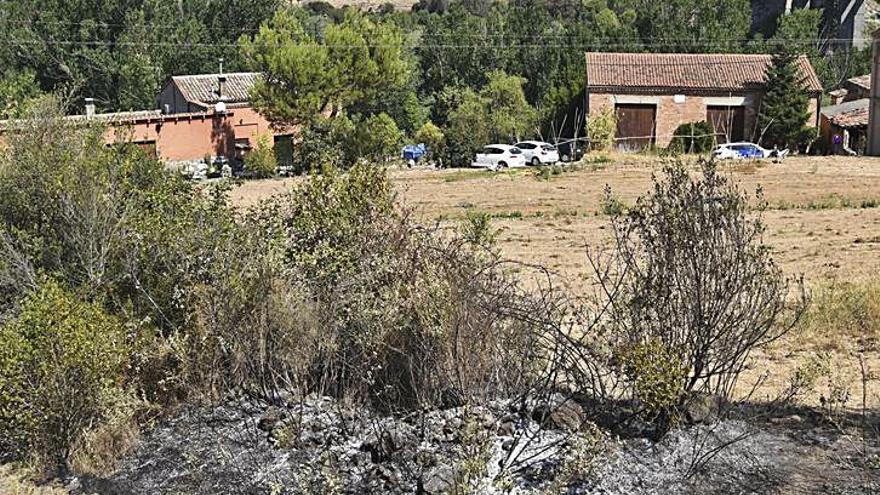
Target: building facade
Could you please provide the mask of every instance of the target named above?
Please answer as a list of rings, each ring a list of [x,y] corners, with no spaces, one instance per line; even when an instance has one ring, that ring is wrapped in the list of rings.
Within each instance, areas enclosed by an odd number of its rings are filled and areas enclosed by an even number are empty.
[[[708,54],[592,53],[586,53],[586,101],[588,117],[607,110],[613,111],[617,118],[616,142],[619,149],[630,150],[668,146],[676,129],[683,124],[704,121],[709,123],[718,142],[729,142],[758,139],[760,132],[756,127],[757,117],[765,90],[766,71],[773,59],[768,55]],[[800,57],[798,64],[810,96],[810,125],[817,126],[822,87],[807,57]]]
[[[285,146],[276,146],[276,154],[282,164],[292,160],[290,144],[296,132],[296,128],[273,125],[250,105],[250,91],[260,76],[256,73],[181,75],[170,78],[157,96],[158,109],[139,111],[96,114],[92,103],[87,99],[84,114],[66,117],[72,122],[84,121],[99,122],[107,126],[107,143],[133,142],[155,157],[169,164],[219,159],[240,160],[255,145],[258,135],[270,135],[269,143],[274,146],[283,142]],[[5,125],[0,125],[0,135],[4,132]]]

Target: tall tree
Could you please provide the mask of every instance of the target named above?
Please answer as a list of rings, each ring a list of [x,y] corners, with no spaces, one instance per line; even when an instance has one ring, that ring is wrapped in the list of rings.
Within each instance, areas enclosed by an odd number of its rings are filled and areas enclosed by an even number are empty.
[[[751,0],[616,0],[612,3],[616,10],[621,11],[628,8],[637,13],[637,25],[643,41],[653,52],[723,52],[740,50],[749,35],[751,23]]]
[[[767,91],[762,101],[758,118],[758,125],[762,144],[769,146],[777,146],[781,148],[796,147],[805,141],[809,132],[806,125],[809,118],[809,96],[803,80],[803,76],[798,67],[798,56],[789,51],[779,51],[773,58],[772,64],[768,67],[766,81]]]
[[[0,66],[11,72],[33,72],[42,91],[61,93],[70,105],[69,110],[81,110],[82,97],[93,97],[102,110],[121,110],[151,108],[162,80],[173,74],[216,71],[218,57],[225,57],[229,69],[241,68],[235,43],[241,33],[255,29],[277,9],[280,0],[232,0],[221,2],[214,0],[110,0],[99,2],[88,0],[19,0],[0,3],[0,32],[4,33],[4,42],[0,44]]]
[[[472,158],[472,154],[481,146],[491,142],[514,142],[532,131],[536,118],[536,111],[528,103],[522,89],[526,81],[521,77],[507,74],[502,71],[495,71],[489,74],[489,81],[478,93],[466,88],[456,99],[459,103],[456,108],[450,112],[446,132],[449,142],[447,150],[451,164],[461,164]]]
[[[333,111],[373,99],[386,88],[403,86],[409,76],[408,65],[404,57],[403,36],[398,28],[389,24],[377,23],[358,13],[349,12],[341,25],[327,25],[320,37],[307,32],[300,18],[287,10],[278,12],[270,22],[262,26],[254,37],[243,37],[240,42],[242,52],[250,67],[265,74],[263,80],[257,84],[251,95],[255,106],[272,121],[285,124],[309,123],[322,112]]]

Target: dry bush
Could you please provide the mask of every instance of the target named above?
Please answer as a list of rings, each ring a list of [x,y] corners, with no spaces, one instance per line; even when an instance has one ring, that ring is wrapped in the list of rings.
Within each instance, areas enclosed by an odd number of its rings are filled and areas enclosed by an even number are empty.
[[[570,351],[577,359],[565,359],[564,366],[581,381],[580,388],[593,396],[641,398],[641,411],[665,423],[675,419],[674,411],[694,391],[729,397],[750,353],[758,347],[769,344],[791,330],[807,305],[802,283],[785,279],[770,257],[769,248],[763,244],[760,211],[752,217],[746,196],[720,175],[711,163],[701,162],[700,174],[693,179],[681,164],[667,166],[663,178],[655,179],[653,192],[639,199],[629,211],[614,215],[611,221],[615,242],[612,251],[605,256],[593,254],[590,259],[596,274],[600,294],[593,303],[600,322],[578,341],[576,351]]]
[[[419,226],[406,209],[396,205],[390,184],[383,170],[358,165],[345,175],[328,168],[285,195],[261,206],[265,228],[282,243],[286,282],[300,288],[308,305],[316,331],[302,330],[298,349],[310,349],[314,354],[307,359],[308,373],[300,376],[297,388],[361,400],[392,410],[436,404],[442,401],[521,391],[535,363],[536,324],[520,315],[540,313],[530,307],[540,303],[529,298],[505,271],[494,253],[485,246],[487,238]]]

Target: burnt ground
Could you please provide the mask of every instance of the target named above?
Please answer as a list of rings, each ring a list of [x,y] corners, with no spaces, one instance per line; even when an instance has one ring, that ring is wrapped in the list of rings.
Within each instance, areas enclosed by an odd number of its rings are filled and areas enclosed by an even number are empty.
[[[880,443],[877,436],[878,414],[846,416],[835,427],[814,410],[773,410],[751,405],[739,405],[722,421],[679,427],[656,443],[640,435],[597,434],[593,428],[574,428],[566,418],[577,417],[580,405],[553,420],[537,422],[533,409],[499,401],[484,407],[462,407],[403,417],[382,416],[344,407],[328,398],[315,398],[274,408],[237,399],[215,407],[191,408],[165,420],[123,459],[116,474],[106,478],[86,478],[73,481],[74,493],[130,494],[151,493],[217,494],[356,493],[440,493],[453,490],[456,481],[469,484],[478,493],[665,494],[702,493],[805,494],[809,493],[854,494],[880,493]]]

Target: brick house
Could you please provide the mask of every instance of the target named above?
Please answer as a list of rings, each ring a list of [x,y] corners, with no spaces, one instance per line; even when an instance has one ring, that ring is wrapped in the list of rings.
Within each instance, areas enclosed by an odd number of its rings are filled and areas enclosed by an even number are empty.
[[[157,108],[166,114],[202,112],[214,109],[217,103],[222,102],[227,106],[233,106],[247,104],[250,100],[250,91],[260,78],[260,74],[252,72],[242,72],[238,73],[210,74],[187,75],[173,76],[165,82],[157,97]]]
[[[84,114],[66,117],[73,123],[87,121],[103,123],[107,128],[106,141],[110,143],[119,142],[133,142],[154,156],[170,164],[203,160],[205,156],[240,159],[252,148],[258,135],[269,134],[280,163],[292,160],[291,145],[295,129],[274,126],[251,106],[249,92],[260,75],[255,73],[232,73],[174,76],[168,80],[156,98],[158,109],[108,113],[96,113],[93,103],[87,99]],[[9,123],[0,122],[0,139]]]
[[[662,54],[640,53],[586,53],[586,104],[588,117],[611,108],[618,118],[616,137],[619,149],[636,150],[652,146],[667,147],[674,132],[681,124],[702,121],[709,122],[720,142],[754,140],[760,132],[755,128],[761,101],[765,92],[766,72],[772,61],[771,55],[735,54]],[[798,62],[810,99],[810,125],[817,126],[822,88],[817,76],[807,57],[800,57]]]

